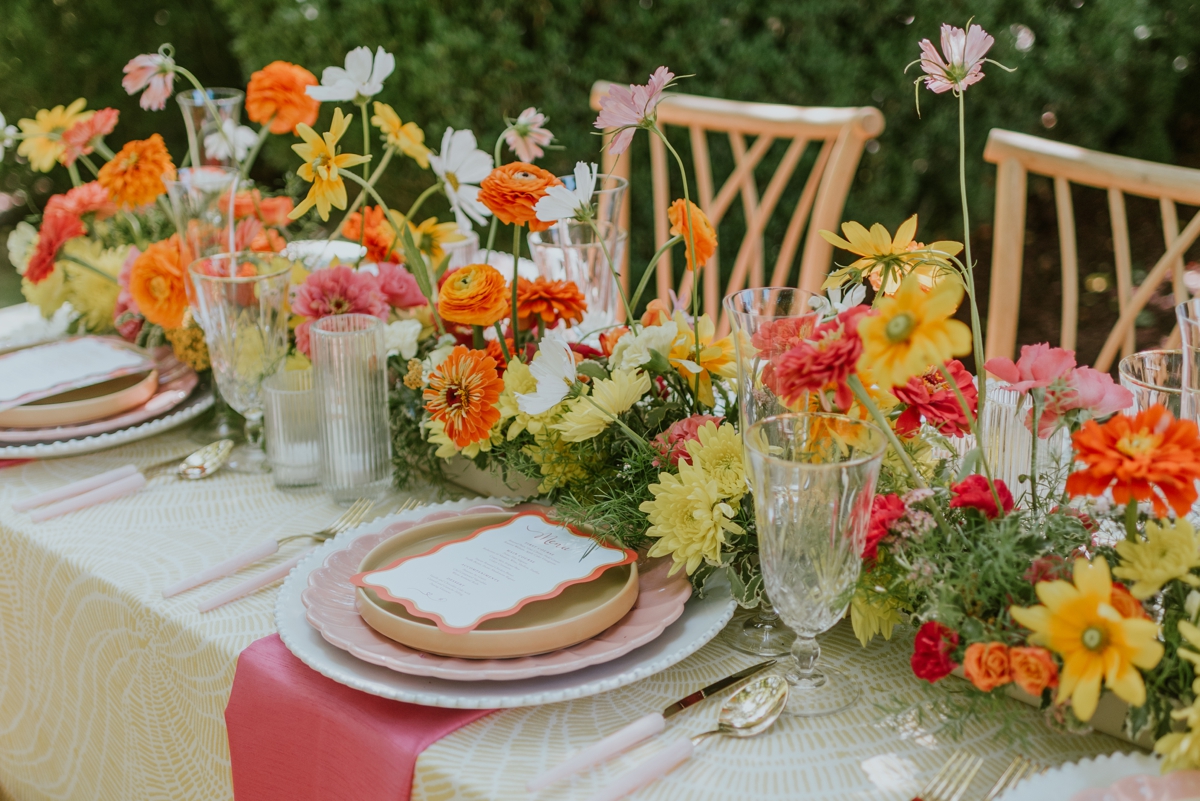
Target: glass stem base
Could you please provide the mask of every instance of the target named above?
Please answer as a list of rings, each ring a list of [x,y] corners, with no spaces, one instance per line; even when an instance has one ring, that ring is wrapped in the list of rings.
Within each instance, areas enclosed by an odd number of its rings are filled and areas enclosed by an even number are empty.
[[[797,636],[791,648],[792,658],[786,667],[785,677],[789,683],[789,698],[783,714],[799,717],[815,717],[836,714],[853,706],[861,696],[861,686],[857,679],[840,670],[819,664],[820,646],[814,638]]]
[[[731,637],[730,644],[737,650],[757,656],[768,657],[787,656],[797,635],[784,625],[768,599],[764,596],[761,600],[758,609]]]

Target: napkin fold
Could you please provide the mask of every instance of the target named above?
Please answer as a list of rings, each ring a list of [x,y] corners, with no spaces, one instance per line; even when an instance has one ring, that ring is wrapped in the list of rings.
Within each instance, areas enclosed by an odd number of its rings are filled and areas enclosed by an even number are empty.
[[[277,634],[256,641],[240,654],[225,715],[230,749],[235,801],[326,801],[343,798],[358,801],[407,801],[411,794],[413,772],[418,756],[435,741],[486,715],[491,710],[458,710],[419,706],[377,697],[346,687],[309,669],[286,648]]]

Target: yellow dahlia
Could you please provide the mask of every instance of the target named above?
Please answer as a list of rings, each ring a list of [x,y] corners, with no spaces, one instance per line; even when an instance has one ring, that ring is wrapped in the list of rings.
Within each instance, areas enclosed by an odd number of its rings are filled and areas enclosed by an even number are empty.
[[[1119,578],[1134,582],[1129,590],[1136,599],[1145,600],[1157,593],[1169,581],[1179,579],[1193,587],[1200,587],[1200,580],[1190,572],[1200,566],[1200,545],[1192,524],[1184,517],[1175,521],[1147,522],[1144,539],[1123,541],[1114,546],[1122,562],[1111,571]]]
[[[691,464],[717,483],[719,491],[723,498],[733,501],[740,501],[747,489],[742,439],[734,426],[728,423],[717,426],[711,421],[697,429],[697,439],[687,443],[686,448],[691,458]]]
[[[720,565],[720,553],[727,533],[741,534],[743,529],[731,521],[736,511],[722,496],[717,481],[703,473],[700,469],[681,461],[679,474],[660,473],[660,483],[648,487],[654,500],[642,502],[639,509],[646,514],[651,524],[646,535],[657,540],[647,553],[653,557],[669,555],[673,558],[672,574],[683,566],[690,575],[703,562]]]

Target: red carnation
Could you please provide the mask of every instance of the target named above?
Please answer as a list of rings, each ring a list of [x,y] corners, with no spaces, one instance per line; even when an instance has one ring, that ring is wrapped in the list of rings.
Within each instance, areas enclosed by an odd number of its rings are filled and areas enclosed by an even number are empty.
[[[44,215],[36,247],[28,263],[24,275],[32,284],[37,284],[46,278],[53,270],[57,254],[64,243],[73,238],[85,235],[86,231],[82,222],[77,216],[59,211],[54,211]]]
[[[863,348],[858,331],[858,320],[870,311],[869,306],[859,305],[840,313],[836,318],[817,327],[812,334],[812,342],[802,342],[778,358],[773,364],[778,393],[787,403],[795,403],[805,392],[820,391],[832,383],[835,387],[835,403],[842,411],[849,408],[853,399],[852,392],[846,382],[853,373]]]
[[[957,648],[959,641],[959,633],[936,621],[928,621],[921,626],[916,635],[911,663],[914,674],[919,678],[934,683],[949,675],[958,665],[949,656]]]
[[[885,495],[876,495],[873,500],[868,532],[862,553],[863,559],[872,560],[877,558],[877,546],[890,532],[890,528],[898,519],[904,515],[907,509],[901,498],[893,493]]]
[[[1000,516],[989,483],[985,476],[978,474],[972,474],[950,488],[953,495],[950,506],[956,508],[971,508],[980,511],[990,520]],[[1003,513],[1006,514],[1012,510],[1014,505],[1013,496],[1001,479],[994,479],[996,492],[1003,506]]]
[[[944,435],[959,437],[969,433],[969,423],[953,388],[947,382],[940,369],[935,367],[921,375],[912,377],[904,386],[893,388],[893,394],[909,407],[897,419],[895,428],[898,434],[907,437],[915,435],[919,429],[922,417]],[[976,414],[978,398],[977,389],[970,374],[959,360],[950,360],[945,366],[947,371],[954,380],[963,396],[972,415]]]

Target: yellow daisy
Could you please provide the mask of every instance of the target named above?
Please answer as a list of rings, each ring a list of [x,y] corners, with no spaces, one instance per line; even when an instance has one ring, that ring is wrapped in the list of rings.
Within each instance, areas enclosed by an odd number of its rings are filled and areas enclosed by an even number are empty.
[[[714,342],[715,326],[709,315],[702,315],[697,321],[700,343],[700,349],[698,361],[696,350],[696,331],[689,326],[683,312],[676,312],[674,320],[678,332],[668,357],[669,361],[696,393],[701,402],[711,408],[715,402],[712,386],[712,375],[727,378],[735,378],[737,374],[734,347],[731,339],[727,337]]]
[[[383,139],[388,145],[397,149],[414,160],[424,169],[429,169],[429,156],[431,152],[424,144],[425,136],[420,127],[414,122],[402,123],[401,119],[392,107],[380,102],[373,102],[374,114],[369,121],[383,132]]]
[[[926,246],[914,241],[918,215],[914,215],[899,226],[893,238],[880,223],[875,223],[869,231],[859,223],[851,221],[842,224],[845,240],[827,229],[819,232],[825,240],[836,247],[850,252],[860,257],[857,261],[830,274],[823,284],[822,289],[840,286],[855,277],[870,277],[878,290],[882,286],[885,293],[893,292],[901,279],[914,269],[924,275],[926,285],[932,285],[935,272],[947,265],[947,258],[957,255],[963,248],[961,243],[950,241],[939,241]]]
[[[79,98],[66,107],[60,105],[50,109],[40,109],[33,119],[27,118],[18,120],[18,126],[27,137],[21,141],[17,149],[18,154],[28,159],[31,168],[36,171],[50,172],[66,151],[60,136],[77,123],[90,119],[94,112],[84,110],[87,101],[83,98]]]
[[[368,161],[369,157],[356,154],[338,154],[337,144],[350,125],[351,119],[343,114],[340,108],[335,110],[329,131],[320,137],[309,125],[299,123],[294,131],[305,141],[291,147],[305,161],[296,172],[300,177],[312,184],[306,198],[288,215],[290,219],[297,219],[315,206],[322,220],[328,220],[331,207],[345,210],[347,203],[345,181],[338,172]]]
[[[436,217],[430,217],[415,226],[409,223],[415,243],[420,251],[429,256],[434,265],[439,264],[445,254],[443,246],[447,244],[461,241],[465,239],[456,222],[439,223]]]
[[[1134,582],[1130,588],[1131,595],[1140,600],[1145,600],[1157,593],[1169,581],[1179,579],[1193,587],[1200,587],[1200,580],[1190,572],[1200,566],[1200,545],[1192,525],[1185,517],[1172,522],[1166,521],[1160,524],[1150,521],[1146,524],[1145,538],[1141,540],[1125,540],[1114,546],[1122,561],[1111,571],[1119,578]]]
[[[610,378],[596,381],[590,396],[579,397],[574,400],[560,422],[553,426],[555,430],[562,432],[562,439],[567,442],[583,442],[596,436],[608,428],[616,417],[632,408],[651,388],[651,381],[646,373],[618,370],[612,373]]]

